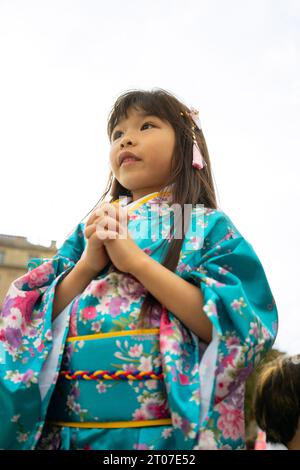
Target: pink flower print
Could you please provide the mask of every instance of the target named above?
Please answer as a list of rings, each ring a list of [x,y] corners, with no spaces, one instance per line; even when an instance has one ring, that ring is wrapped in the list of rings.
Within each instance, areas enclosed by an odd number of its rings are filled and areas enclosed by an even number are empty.
[[[170,416],[169,410],[166,406],[165,402],[163,403],[157,403],[154,399],[150,399],[146,404],[145,408],[147,412],[148,418],[155,419],[162,419]]]
[[[115,317],[121,314],[121,307],[123,304],[126,308],[129,304],[128,299],[120,297],[114,297],[109,301],[110,312],[113,317]]]
[[[224,399],[224,397],[228,395],[229,391],[229,387],[232,382],[232,380],[230,377],[223,374],[223,376],[221,376],[217,382],[216,386],[215,395],[215,403],[219,403],[220,401]]]
[[[244,435],[244,419],[242,411],[239,409],[227,407],[224,403],[220,405],[220,413],[221,415],[217,423],[218,428],[220,429],[225,439],[229,438],[233,440],[237,440]]]
[[[106,386],[103,382],[104,381],[100,381],[100,382],[96,387],[99,393],[105,393],[107,391],[107,387]]]
[[[227,270],[223,267],[219,267],[219,274],[224,274],[225,276],[228,272],[228,270]]]
[[[95,307],[91,306],[84,308],[82,312],[82,318],[88,320],[93,320],[97,316],[97,312]]]
[[[182,424],[181,428],[185,436],[192,438],[195,437],[195,433],[194,429],[196,426],[196,424],[191,422],[189,419],[185,418],[183,418]]]
[[[29,433],[24,433],[18,432],[17,434],[17,438],[18,442],[26,442],[28,440],[29,436],[30,433],[28,432]]]
[[[231,303],[232,308],[235,310],[236,310],[240,309],[241,305],[241,302],[236,299]]]
[[[160,407],[158,403],[149,401],[151,402],[148,402],[145,407],[147,414],[148,417],[152,419],[157,419],[161,418],[160,409]]]
[[[169,345],[170,347],[170,340],[168,338],[164,338],[164,337],[160,335],[160,349],[162,353],[166,352],[170,352]]]
[[[179,373],[179,381],[181,385],[188,385],[189,383],[189,376],[184,374]]]
[[[134,300],[138,300],[143,295],[145,295],[147,291],[146,291],[145,287],[132,276],[130,275],[124,275],[121,277],[120,284],[120,289],[123,295],[129,296]]]
[[[128,372],[135,372],[137,370],[136,366],[132,363],[128,364],[124,364],[123,369]]]
[[[235,238],[235,233],[233,229],[229,229],[228,233],[225,236],[221,241],[226,240],[230,240],[231,238]]]
[[[238,353],[239,349],[236,347],[234,348],[232,348],[232,349],[229,354],[228,354],[223,358],[221,362],[222,366],[226,367],[231,366],[231,367],[235,367],[234,362],[234,360]]]
[[[35,375],[34,371],[30,369],[31,370],[26,371],[25,375],[24,373],[21,380],[21,382],[22,382],[26,384],[30,384],[30,382],[36,382]]]
[[[30,323],[31,322],[32,310],[35,303],[40,294],[37,292],[31,292],[26,296],[26,300],[25,298],[21,296],[17,296],[13,301],[14,302],[9,302],[9,305],[5,305],[3,311],[4,316],[6,316],[10,315],[12,311],[12,307],[19,309],[26,323]]]
[[[153,379],[149,379],[144,382],[146,387],[147,387],[148,390],[156,390],[158,385],[158,384],[157,380]]]
[[[172,423],[174,428],[178,428],[181,429],[182,424],[182,420],[181,416],[177,413],[172,413]]]
[[[53,338],[51,329],[48,329],[46,332],[45,337],[47,340],[48,341],[52,341]]]
[[[162,437],[166,438],[166,439],[172,435],[173,431],[172,427],[165,429],[162,433]]]
[[[239,310],[242,308],[240,307],[245,307],[248,305],[245,302],[243,297],[242,296],[239,300],[235,299],[233,301],[231,304],[231,307],[235,310]]]
[[[68,338],[69,337],[77,336],[77,317],[76,313],[72,308],[72,311],[70,315],[70,326],[68,334]]]
[[[187,265],[183,263],[179,263],[178,268],[177,266],[177,270],[179,273],[183,273],[185,270]]]
[[[229,348],[234,345],[240,345],[240,340],[237,336],[233,336],[229,338],[226,342],[227,349],[228,348]]]
[[[11,328],[7,328],[5,332],[6,340],[13,348],[18,348],[21,346],[22,342],[22,334],[20,329]]]
[[[268,340],[270,338],[270,334],[268,330],[265,326],[262,326],[261,330],[263,335],[264,339]]]
[[[147,255],[151,255],[152,251],[150,248],[146,248],[143,250]]]
[[[12,307],[16,306],[15,303],[15,298],[12,298],[7,295],[4,300],[2,309],[1,314],[2,317],[5,317],[10,315]]]
[[[202,450],[217,450],[217,446],[215,438],[213,431],[209,430],[207,430],[201,432],[200,443],[193,449]]]
[[[139,450],[147,450],[151,449],[147,444],[137,443],[138,444],[134,444],[134,449]]]
[[[44,344],[41,340],[41,342],[37,349],[39,351],[37,352],[42,352],[42,351],[44,348]]]
[[[170,324],[164,324],[166,325],[161,325],[161,330],[160,328],[161,334],[168,336],[172,336],[174,333],[174,326]]]
[[[100,321],[95,321],[97,322],[93,322],[92,325],[91,330],[97,332],[95,333],[99,333],[101,330],[102,322]]]
[[[207,315],[208,316],[217,316],[217,308],[215,302],[211,301],[213,300],[208,300],[206,304],[204,305],[203,310]]]
[[[25,324],[25,327],[21,328],[22,333],[27,335],[29,338],[33,338],[37,335],[37,331],[36,329],[32,329],[28,331],[28,329]]]
[[[80,413],[81,409],[80,404],[78,403],[74,403],[74,412],[78,414]]]
[[[140,357],[143,352],[143,344],[137,344],[131,347],[130,348],[128,353],[130,357]]]
[[[95,282],[91,285],[90,292],[93,296],[98,297],[104,297],[107,293],[109,289],[109,284],[105,279],[104,281],[103,279],[96,282]]]
[[[258,325],[256,323],[252,322],[251,321],[250,326],[251,328],[249,332],[251,334],[256,338],[260,337],[259,336],[259,334]]]
[[[19,418],[20,420],[20,415],[15,415],[11,418],[11,422],[18,422]]]
[[[143,421],[147,419],[147,414],[141,409],[137,409],[133,414],[133,420],[136,421]]]
[[[151,356],[147,357],[143,356],[140,359],[140,364],[138,368],[139,370],[144,372],[148,372],[152,371],[153,366],[152,363],[152,358]]]
[[[23,276],[20,280],[22,279],[22,284],[23,286],[26,282],[30,288],[37,287],[39,287],[45,285],[49,282],[49,278],[51,274],[54,274],[54,270],[52,265],[50,261],[48,262],[43,264],[34,269]],[[19,287],[19,284],[18,286],[16,282],[16,286]]]
[[[128,214],[129,220],[136,220],[138,218],[138,214],[135,214],[131,213],[133,214]]]
[[[80,395],[79,384],[78,386],[74,386],[71,391],[72,396],[74,399],[78,399]]]

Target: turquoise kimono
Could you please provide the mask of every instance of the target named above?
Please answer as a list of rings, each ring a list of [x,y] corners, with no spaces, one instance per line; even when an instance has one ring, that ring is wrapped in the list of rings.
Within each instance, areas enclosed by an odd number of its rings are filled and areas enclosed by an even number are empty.
[[[155,309],[149,328],[141,329],[137,325],[141,305],[147,293],[145,287],[134,277],[108,264],[90,283],[52,322],[52,310],[55,288],[73,268],[81,257],[86,245],[84,233],[85,223],[81,222],[68,237],[52,259],[34,258],[29,260],[27,273],[14,281],[7,292],[0,317],[0,336],[2,353],[0,357],[0,449],[35,449],[152,450],[245,449],[244,396],[246,378],[275,341],[278,323],[277,308],[263,268],[254,250],[223,211],[198,206],[193,208],[175,274],[201,289],[204,301],[203,310],[212,323],[213,335],[209,344],[202,341],[163,305]],[[153,193],[128,204],[128,230],[138,246],[156,261],[161,261],[164,253],[161,247],[172,218],[168,196]],[[156,226],[161,232],[155,235],[149,230],[152,214],[156,214]]]

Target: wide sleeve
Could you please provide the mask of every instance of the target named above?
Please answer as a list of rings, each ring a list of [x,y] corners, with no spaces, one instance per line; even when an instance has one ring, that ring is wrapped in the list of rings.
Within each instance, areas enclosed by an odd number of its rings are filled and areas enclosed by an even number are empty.
[[[58,375],[65,341],[68,333],[70,312],[74,299],[52,324],[52,311],[55,288],[76,264],[85,248],[85,241],[82,222],[80,223],[64,242],[53,258],[31,258],[27,264],[28,272],[12,282],[5,297],[0,315],[0,337],[2,353],[2,360],[0,364],[0,449],[20,449],[25,450],[34,448],[43,428],[46,412]],[[44,375],[51,362],[52,380],[51,386]]]
[[[193,338],[189,352],[191,372],[190,381],[186,380],[186,387],[181,385],[181,394],[185,394],[188,405],[183,408],[185,416],[193,426],[196,436],[194,449],[245,449],[244,392],[246,379],[274,342],[277,334],[278,318],[276,305],[263,267],[251,244],[242,236],[230,219],[224,212],[216,210],[207,210],[196,224],[201,224],[203,231],[197,241],[199,246],[192,249],[182,251],[178,270],[185,279],[201,289],[203,300],[203,312],[212,322],[213,336],[212,341],[203,348],[203,342],[190,331],[188,336]],[[166,345],[164,359],[167,378],[170,382],[169,389],[175,391],[169,395],[170,402],[180,415],[180,409],[174,397],[180,393],[175,389],[180,378],[175,380],[168,366],[171,361],[181,363],[180,355],[170,357],[170,338],[163,338],[162,346]],[[162,321],[161,334],[170,331],[171,323],[178,337],[184,338],[184,327],[170,314]],[[186,338],[179,351],[187,348],[188,342]]]

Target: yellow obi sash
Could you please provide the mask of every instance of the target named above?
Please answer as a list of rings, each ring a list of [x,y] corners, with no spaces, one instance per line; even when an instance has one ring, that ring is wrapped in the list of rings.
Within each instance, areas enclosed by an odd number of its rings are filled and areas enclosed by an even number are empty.
[[[130,330],[73,337],[68,337],[58,380],[47,412],[47,422],[55,425],[84,428],[112,428],[172,425],[170,410],[168,404],[161,362],[159,343],[159,328],[148,329]]]

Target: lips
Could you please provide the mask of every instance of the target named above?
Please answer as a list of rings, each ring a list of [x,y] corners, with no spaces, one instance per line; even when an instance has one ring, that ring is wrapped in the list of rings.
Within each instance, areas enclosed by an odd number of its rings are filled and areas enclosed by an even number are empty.
[[[119,165],[121,166],[126,159],[131,160],[129,159],[137,161],[141,160],[141,159],[131,152],[125,151],[127,152],[122,152],[119,156]]]

